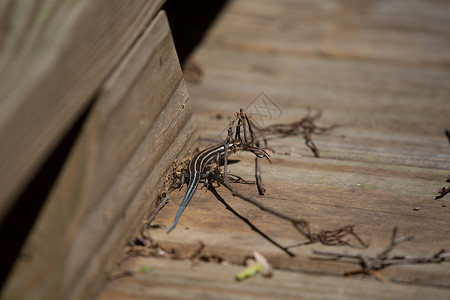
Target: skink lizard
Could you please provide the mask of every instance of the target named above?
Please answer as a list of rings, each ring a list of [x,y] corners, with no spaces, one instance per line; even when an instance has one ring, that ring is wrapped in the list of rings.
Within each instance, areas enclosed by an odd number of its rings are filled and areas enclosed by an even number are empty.
[[[209,164],[216,158],[223,156],[225,152],[225,147],[224,143],[220,143],[220,144],[207,148],[199,153],[193,158],[189,164],[189,185],[175,218],[174,223],[167,232],[168,233],[172,231],[176,226],[180,217],[184,210],[187,205],[193,196],[199,184],[201,177],[202,173],[205,171],[205,167]],[[236,143],[229,143],[228,146],[229,151],[236,149]]]

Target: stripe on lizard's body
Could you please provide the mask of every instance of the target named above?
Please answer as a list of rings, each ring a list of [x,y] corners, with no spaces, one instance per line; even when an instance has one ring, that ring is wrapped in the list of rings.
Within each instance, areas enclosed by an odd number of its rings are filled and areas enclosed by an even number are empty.
[[[189,183],[188,188],[181,203],[175,218],[174,223],[167,232],[168,233],[173,230],[176,226],[180,217],[184,210],[187,205],[192,198],[200,182],[201,176],[204,171],[206,166],[212,162],[215,158],[223,156],[225,153],[225,147],[224,143],[220,143],[220,144],[207,148],[202,151],[195,156],[194,157],[189,164]],[[229,151],[236,148],[236,144],[230,142],[227,146]]]

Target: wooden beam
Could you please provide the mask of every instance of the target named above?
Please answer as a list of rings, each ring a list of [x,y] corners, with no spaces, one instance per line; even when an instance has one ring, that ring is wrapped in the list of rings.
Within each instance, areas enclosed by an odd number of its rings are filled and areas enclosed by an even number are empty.
[[[160,13],[146,30],[104,85],[65,167],[42,212],[23,250],[24,255],[17,262],[8,282],[4,296],[9,299],[25,298],[30,299],[83,299],[95,293],[106,278],[107,273],[119,259],[126,244],[127,237],[131,238],[147,215],[154,208],[158,192],[162,185],[164,175],[172,165],[173,160],[182,155],[191,147],[196,128],[190,108],[190,103],[171,36],[168,22],[164,13]]]
[[[141,0],[132,1],[116,0],[91,1],[49,0],[34,2],[9,0],[0,4],[0,71],[0,138],[2,142],[0,149],[0,221],[4,217],[15,198],[57,143],[91,101],[97,90],[152,19],[164,1],[160,0],[145,1]]]

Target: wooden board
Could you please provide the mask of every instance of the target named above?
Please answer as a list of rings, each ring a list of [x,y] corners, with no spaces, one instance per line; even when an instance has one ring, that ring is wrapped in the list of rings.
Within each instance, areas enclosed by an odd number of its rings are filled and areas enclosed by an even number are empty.
[[[255,185],[235,185],[240,191],[257,199],[266,205],[291,215],[309,220],[314,231],[329,230],[346,225],[355,225],[355,230],[371,247],[365,251],[348,248],[331,248],[316,244],[292,249],[297,257],[291,258],[256,234],[245,224],[235,217],[209,193],[198,191],[184,213],[176,229],[167,236],[166,231],[172,223],[184,191],[172,193],[172,200],[157,217],[154,223],[162,226],[152,231],[152,236],[158,244],[167,250],[174,249],[178,253],[192,252],[202,240],[205,244],[204,255],[216,255],[234,263],[242,263],[244,257],[256,250],[264,254],[277,268],[314,273],[325,273],[337,275],[358,269],[358,265],[311,260],[313,249],[371,254],[379,253],[389,244],[390,232],[395,226],[399,226],[401,235],[415,235],[414,240],[398,246],[394,253],[423,256],[432,255],[441,249],[450,247],[447,209],[427,195],[433,194],[433,187],[443,175],[443,171],[430,171],[418,173],[412,168],[404,167],[402,172],[392,172],[389,167],[382,168],[360,163],[323,159],[314,159],[272,154],[272,164],[263,164],[263,177],[267,191],[266,195],[259,197]],[[305,240],[289,223],[267,214],[239,199],[233,198],[226,189],[220,187],[219,192],[231,206],[261,229],[283,245],[293,245]],[[381,271],[388,279],[396,281],[446,286],[450,287],[450,272],[447,264],[437,265],[420,265],[409,268],[393,267]],[[253,179],[253,160],[242,155],[238,164],[229,166],[230,172],[249,180]],[[420,207],[420,211],[414,211],[414,207]]]
[[[450,74],[449,3],[440,1],[301,1],[236,1],[230,3],[188,63],[203,71],[202,80],[187,84],[199,124],[200,141],[204,147],[220,140],[221,135],[236,111],[244,107],[258,118],[262,115],[264,124],[287,123],[298,120],[307,113],[309,107],[324,112],[316,124],[322,126],[341,125],[323,136],[312,135],[323,156],[317,160],[305,145],[302,137],[291,137],[269,141],[276,154],[271,154],[272,164],[263,164],[263,178],[267,191],[266,196],[258,196],[255,186],[235,185],[243,192],[278,210],[308,219],[315,231],[351,224],[371,248],[362,253],[377,254],[389,244],[392,229],[398,225],[400,235],[414,235],[414,240],[397,246],[393,254],[422,256],[432,255],[443,248],[450,249],[450,213],[447,199],[433,200],[440,188],[449,185],[445,181],[450,169],[450,146],[444,131],[450,128]],[[198,191],[184,212],[176,229],[167,235],[167,230],[172,223],[185,190],[172,194],[172,200],[159,214],[154,223],[161,226],[152,230],[151,234],[157,244],[178,254],[191,253],[203,241],[205,255],[217,255],[233,263],[240,263],[255,250],[261,251],[277,268],[298,272],[340,275],[358,268],[355,264],[312,260],[312,249],[358,252],[358,249],[336,248],[315,245],[293,249],[297,257],[290,258],[263,239],[231,214],[209,193]],[[410,283],[410,287],[433,286],[450,287],[450,269],[448,263],[437,265],[423,265],[392,267],[382,270],[381,274],[392,281]],[[303,240],[289,224],[266,214],[249,204],[234,198],[221,187],[220,192],[231,206],[283,245],[289,245]],[[253,179],[253,159],[250,155],[235,155],[241,162],[230,166],[230,172],[249,180]],[[270,107],[264,106],[259,96],[262,91],[265,98]],[[380,299],[388,297],[387,292],[377,294]],[[357,286],[364,286],[368,282],[360,279]],[[185,285],[200,287],[200,283],[191,282]],[[169,281],[172,273],[164,276]],[[274,109],[270,116],[268,108]]]
[[[258,299],[381,299],[380,295],[389,295],[389,299],[449,299],[450,291],[439,288],[393,284],[384,284],[380,282],[325,276],[310,275],[294,272],[276,271],[273,278],[267,279],[258,276],[243,282],[236,282],[233,277],[244,268],[237,266],[200,263],[194,265],[190,262],[184,261],[171,261],[152,258],[132,258],[122,268],[123,272],[128,271],[130,275],[117,279],[104,290],[98,299],[106,300],[121,299]],[[147,272],[140,271],[142,267],[149,268]]]
[[[195,139],[195,123],[192,117],[191,107],[171,36],[168,22],[165,13],[161,12],[155,18],[129,51],[120,64],[105,83],[63,170],[41,213],[11,274],[3,295],[7,299],[85,299],[96,292],[105,279],[108,272],[121,256],[128,239],[132,238],[144,219],[155,207],[158,191],[162,186],[164,176],[176,158],[184,156]]]
[[[91,102],[99,88],[152,19],[164,1],[160,0],[147,1],[139,0],[131,2],[121,0],[93,1],[50,0],[34,2],[7,0],[0,3],[0,29],[2,33],[0,39],[0,129],[0,175],[0,221],[4,217],[17,195],[82,112]]]

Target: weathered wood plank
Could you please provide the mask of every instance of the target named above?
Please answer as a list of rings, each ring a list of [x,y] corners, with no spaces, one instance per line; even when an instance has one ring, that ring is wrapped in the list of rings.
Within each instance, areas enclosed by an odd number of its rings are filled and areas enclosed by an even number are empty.
[[[65,167],[25,245],[22,256],[15,266],[4,295],[8,299],[42,299],[47,298],[70,299],[83,299],[96,292],[108,272],[120,257],[128,239],[132,237],[146,215],[154,208],[157,195],[165,174],[171,166],[174,159],[185,154],[195,136],[195,127],[186,90],[165,14],[160,12],[104,85]]]
[[[272,157],[273,165],[263,165],[263,177],[267,191],[265,197],[258,197],[255,186],[237,185],[239,189],[286,213],[298,214],[311,221],[314,230],[329,229],[348,224],[355,224],[358,232],[371,246],[368,253],[375,253],[387,246],[393,226],[399,226],[401,234],[415,236],[413,241],[397,246],[397,254],[431,255],[443,248],[450,249],[449,213],[447,204],[433,200],[437,190],[444,185],[450,166],[449,143],[443,131],[450,126],[450,88],[448,22],[450,14],[448,3],[440,1],[356,1],[232,1],[191,59],[204,73],[201,82],[188,84],[199,126],[202,146],[218,141],[229,120],[238,109],[260,104],[252,102],[260,92],[265,91],[281,110],[281,116],[271,117],[266,114],[265,123],[286,123],[298,120],[306,114],[308,106],[324,111],[317,124],[324,126],[335,124],[342,125],[323,136],[312,136],[323,158],[316,160],[300,136],[269,141],[276,152]],[[233,262],[239,262],[254,250],[262,251],[276,267],[300,271],[340,274],[356,269],[354,265],[310,260],[311,248],[322,248],[316,245],[296,249],[297,258],[290,259],[239,221],[208,193],[198,192],[185,211],[176,229],[168,235],[164,232],[172,223],[182,196],[182,192],[173,195],[172,200],[154,221],[165,227],[154,230],[152,235],[158,243],[181,252],[197,247],[199,239],[205,243],[207,253],[220,255]],[[219,189],[234,208],[284,245],[295,244],[300,238],[290,225],[232,197],[225,189]],[[430,285],[450,286],[448,263],[441,265],[394,267],[383,270],[382,274],[393,280]],[[239,155],[240,163],[229,167],[232,172],[247,179],[253,179],[253,159]],[[267,113],[261,105],[260,113]]]
[[[402,235],[415,235],[414,240],[398,247],[397,254],[422,255],[432,255],[441,249],[450,247],[448,220],[449,211],[438,202],[433,200],[433,192],[445,172],[438,170],[424,170],[406,167],[401,169],[374,164],[303,158],[279,155],[272,155],[272,164],[263,165],[263,177],[267,191],[266,195],[259,197],[255,186],[235,185],[244,193],[255,197],[264,204],[288,214],[310,220],[313,231],[328,230],[351,224],[356,225],[355,229],[364,240],[371,244],[367,253],[378,253],[388,245],[391,230],[398,225]],[[311,260],[311,249],[324,249],[321,245],[293,248],[296,258],[290,258],[254,232],[230,213],[210,194],[199,191],[184,212],[177,228],[167,236],[166,231],[172,223],[184,192],[173,193],[173,203],[169,203],[154,221],[163,227],[152,231],[152,236],[160,245],[175,249],[179,252],[192,251],[202,240],[205,244],[207,253],[219,255],[235,263],[241,263],[243,257],[257,250],[268,256],[276,267],[300,271],[340,274],[357,269],[356,265],[345,265]],[[284,245],[293,245],[304,240],[289,223],[269,215],[239,199],[234,198],[223,188],[218,191],[231,206],[265,232]],[[450,272],[447,264],[426,266],[421,265],[404,272],[396,267],[381,272],[391,279],[399,281],[419,282],[423,284],[450,286]],[[253,178],[253,160],[241,155],[239,164],[229,165],[229,171],[248,180]],[[414,211],[414,207],[420,207],[420,211]]]
[[[0,43],[0,137],[2,143],[0,150],[0,220],[4,216],[16,196],[58,141],[66,132],[92,99],[97,90],[140,34],[149,23],[164,1],[160,0],[147,1],[141,0],[131,2],[122,0],[106,1],[90,1],[50,0],[35,2],[9,0],[0,5],[1,32]]]
[[[282,117],[267,122],[292,122],[305,114],[308,106],[325,112],[319,123],[323,125],[339,124],[338,135],[315,138],[324,157],[328,158],[446,169],[450,169],[450,155],[444,131],[449,126],[450,106],[448,99],[450,92],[450,73],[448,69],[450,40],[445,35],[448,29],[447,3],[436,1],[407,1],[403,6],[386,1],[366,2],[330,1],[319,3],[308,1],[281,1],[275,4],[269,1],[233,1],[193,57],[205,74],[202,83],[188,85],[191,95],[195,97],[194,110],[206,119],[218,112],[231,114],[241,107],[247,107],[261,91],[265,91],[282,110]],[[308,156],[309,151],[290,146],[290,142],[280,141],[279,151]],[[203,134],[208,138],[215,134],[208,130]],[[211,130],[215,122],[208,119]]]
[[[414,239],[395,248],[393,255],[431,255],[443,248],[450,249],[449,210],[445,202],[432,200],[444,183],[450,167],[449,144],[444,132],[450,118],[450,88],[448,24],[449,18],[448,2],[419,0],[409,1],[293,1],[237,0],[231,2],[191,59],[204,73],[200,82],[188,84],[203,146],[218,142],[230,119],[239,108],[263,103],[251,103],[261,91],[266,92],[283,112],[277,118],[266,115],[265,123],[285,123],[300,119],[310,106],[324,111],[318,125],[342,125],[325,135],[313,137],[322,154],[322,159],[315,159],[300,136],[270,141],[270,146],[277,151],[271,157],[273,165],[263,164],[262,173],[267,191],[265,196],[258,196],[255,186],[235,184],[241,191],[280,211],[308,219],[314,232],[354,223],[356,232],[371,246],[364,254],[376,255],[388,245],[393,227],[399,226],[399,235],[414,235]],[[163,227],[150,230],[152,237],[158,245],[184,258],[199,248],[199,240],[205,245],[202,254],[219,256],[232,263],[240,263],[255,250],[262,252],[278,270],[273,281],[258,278],[239,284],[233,283],[234,267],[219,265],[201,265],[198,269],[177,261],[129,259],[122,270],[136,270],[148,264],[151,271],[115,280],[108,285],[101,298],[200,298],[284,298],[374,298],[449,298],[450,277],[449,264],[387,267],[379,273],[392,281],[389,285],[353,278],[330,277],[359,269],[358,265],[335,261],[312,260],[312,249],[331,250],[318,244],[291,249],[297,256],[291,259],[254,232],[230,213],[208,192],[198,191],[184,212],[176,229],[168,235],[165,231],[172,223],[184,192],[172,193],[172,199],[153,222]],[[291,225],[231,196],[224,188],[217,189],[233,208],[283,245],[295,244],[303,239]],[[254,177],[253,158],[238,154],[239,164],[229,165],[229,171],[250,180]],[[360,250],[334,247],[331,251],[356,252]],[[304,272],[322,274],[318,276],[305,275]],[[266,113],[262,104],[259,113]],[[392,282],[404,282],[406,287]]]
[[[450,170],[450,153],[448,149],[448,139],[443,134],[448,122],[436,108],[435,115],[423,116],[424,120],[410,121],[399,121],[405,115],[399,110],[392,115],[391,121],[385,119],[382,112],[360,116],[356,113],[351,115],[344,109],[330,109],[317,102],[314,107],[323,109],[323,117],[317,121],[317,125],[326,127],[335,124],[343,125],[322,136],[314,135],[314,140],[321,152],[323,158],[398,165],[446,170]],[[218,142],[223,135],[228,121],[215,119],[216,112],[197,112],[198,119],[203,120],[200,124],[203,146]],[[303,137],[299,136],[269,141],[269,145],[278,153],[286,153],[293,156],[302,156],[313,157],[311,152],[304,144]],[[267,120],[265,124],[276,123],[288,123],[297,121],[308,112],[304,102],[299,99],[294,102],[281,102],[273,97],[284,111],[281,117]],[[232,107],[246,107],[253,101],[243,102],[234,102],[237,96],[230,94],[229,100],[218,101],[216,105],[223,115],[231,117],[232,113],[222,113]],[[201,92],[198,87],[188,86],[191,91],[201,109],[208,105],[213,110],[213,105],[208,104],[207,97],[213,97],[213,92],[208,90]],[[222,97],[225,92],[217,90],[216,97]],[[243,92],[245,99],[253,97],[248,93]],[[290,116],[296,114],[297,118]]]
[[[276,3],[270,0],[254,1],[232,1],[226,13],[222,14],[221,24],[211,31],[205,44],[211,48],[233,48],[240,52],[262,52],[286,56],[314,56],[351,61],[366,60],[384,64],[409,64],[428,67],[445,68],[449,61],[448,47],[450,42],[448,38],[450,23],[448,16],[449,2],[436,0],[432,1],[416,0],[392,3],[388,0],[376,1],[351,1],[339,0],[319,2],[313,0],[295,1],[280,1]]]
[[[243,268],[238,266],[199,263],[195,265],[185,261],[172,261],[150,258],[134,258],[127,261],[121,270],[133,272],[132,275],[120,278],[110,283],[98,299],[142,299],[146,298],[159,299],[266,299],[385,299],[388,294],[390,299],[447,299],[450,295],[450,290],[428,287],[393,284],[386,284],[376,281],[340,278],[336,277],[311,275],[277,270],[271,279],[265,279],[259,276],[242,282],[236,282],[233,277]],[[140,271],[141,267],[149,267],[149,272]]]

